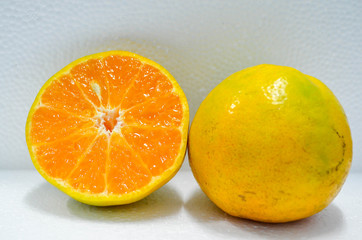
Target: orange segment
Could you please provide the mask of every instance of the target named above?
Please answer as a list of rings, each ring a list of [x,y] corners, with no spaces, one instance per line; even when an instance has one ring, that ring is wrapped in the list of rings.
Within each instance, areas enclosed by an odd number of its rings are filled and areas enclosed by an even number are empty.
[[[87,78],[88,76],[88,84],[89,82],[91,88],[96,94],[101,101],[102,106],[107,106],[108,102],[108,93],[109,95],[108,86],[108,82],[104,68],[104,64],[102,59],[91,59],[87,61],[88,67]],[[97,94],[99,88],[99,97]]]
[[[173,87],[171,83],[163,73],[159,69],[147,64],[143,66],[133,84],[125,96],[122,104],[122,108],[126,109],[142,102],[152,99],[160,97],[166,95],[172,91]]]
[[[88,204],[100,206],[126,204],[142,199],[163,185],[173,177],[181,166],[186,149],[188,125],[188,105],[183,92],[175,80],[164,68],[148,59],[132,53],[120,51],[112,51],[84,57],[68,65],[46,82],[38,94],[29,112],[26,128],[26,139],[31,158],[36,168],[45,179],[64,192],[75,199]]]
[[[75,83],[75,81],[67,74],[62,76],[57,80],[52,82],[52,83],[44,93],[42,97],[42,104],[55,108],[59,109],[63,109],[70,112],[75,114],[89,117],[95,114],[95,110],[90,102],[85,99],[82,95],[80,90]]]
[[[122,56],[112,55],[104,58],[105,71],[109,82],[109,86],[110,98],[109,106],[112,108],[117,107],[121,104],[121,102],[124,97],[124,95],[130,86],[132,82],[137,76],[140,70],[142,63],[138,60],[134,58],[127,56]]]
[[[83,92],[88,100],[92,102],[96,107],[101,107],[99,105],[106,106],[108,102],[108,88],[106,80],[106,76],[103,70],[103,64],[101,60],[97,59],[92,59],[87,61],[86,61],[77,65],[72,68],[70,72],[73,78],[77,83],[79,87]]]
[[[92,131],[91,128],[88,132],[84,133],[79,133],[75,135],[71,138],[63,141],[57,141],[49,144],[45,144],[35,147],[35,151],[39,164],[45,171],[50,177],[65,179],[76,165],[79,158],[87,149],[95,138],[97,133],[94,129]]]
[[[110,159],[109,166],[109,170],[107,176],[108,192],[111,193],[118,194],[130,192],[139,189],[144,186],[150,182],[152,177],[150,172],[144,165],[141,160],[127,144],[123,138],[118,134],[114,133],[111,137],[110,153],[109,154]]]
[[[182,138],[179,130],[170,128],[166,129],[140,128],[142,127],[122,127],[122,133],[129,144],[140,156],[149,169],[153,176],[157,176],[159,175],[173,164],[179,151]]]
[[[79,162],[67,179],[69,184],[74,188],[83,191],[87,191],[93,193],[100,193],[104,191],[106,186],[105,177],[106,161],[108,153],[108,139],[106,135],[100,135],[90,147],[90,149],[86,152],[84,157],[79,159]]]
[[[135,106],[124,112],[123,119],[126,125],[154,126],[155,127],[159,126],[168,127],[178,127],[181,125],[183,113],[182,104],[179,97],[173,94],[168,96],[158,98]]]
[[[52,109],[45,107],[39,107],[33,114],[31,124],[30,136],[33,144],[39,143],[48,142],[63,138],[68,136],[80,129],[86,129],[92,126],[93,122],[85,120],[81,118],[62,111],[56,109]]]

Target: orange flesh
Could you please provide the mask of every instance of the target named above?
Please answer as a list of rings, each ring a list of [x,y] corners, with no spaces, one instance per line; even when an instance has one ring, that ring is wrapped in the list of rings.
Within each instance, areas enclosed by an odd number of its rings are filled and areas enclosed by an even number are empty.
[[[49,176],[60,180],[79,191],[95,194],[101,193],[122,194],[137,190],[151,182],[152,177],[158,176],[173,165],[180,149],[182,139],[181,134],[181,124],[183,116],[182,104],[180,98],[173,91],[173,86],[169,79],[158,69],[131,57],[113,55],[103,58],[87,60],[75,66],[67,73],[54,80],[43,93],[40,103],[32,116],[30,133],[30,137],[37,160],[40,166]]]

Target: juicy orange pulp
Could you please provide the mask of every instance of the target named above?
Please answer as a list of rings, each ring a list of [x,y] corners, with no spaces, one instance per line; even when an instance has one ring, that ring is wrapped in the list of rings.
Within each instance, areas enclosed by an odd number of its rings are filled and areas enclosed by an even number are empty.
[[[177,171],[181,165],[185,154],[188,123],[188,108],[186,99],[181,89],[171,75],[158,64],[135,54],[119,51],[113,51],[93,55],[80,59],[64,68],[50,79],[40,91],[29,113],[26,132],[29,151],[36,168],[47,180],[77,200],[94,205],[109,205],[133,202],[147,195],[168,181]]]

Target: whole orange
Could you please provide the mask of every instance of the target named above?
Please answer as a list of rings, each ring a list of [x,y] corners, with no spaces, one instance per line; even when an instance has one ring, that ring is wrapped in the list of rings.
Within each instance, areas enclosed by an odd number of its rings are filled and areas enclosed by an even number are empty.
[[[215,204],[230,215],[265,222],[287,222],[308,217],[324,209],[335,197],[341,189],[350,168],[352,157],[352,140],[349,126],[342,107],[332,92],[320,81],[293,68],[273,65],[260,65],[237,72],[226,79],[210,92],[199,108],[192,123],[189,138],[189,158],[192,171],[202,190]]]

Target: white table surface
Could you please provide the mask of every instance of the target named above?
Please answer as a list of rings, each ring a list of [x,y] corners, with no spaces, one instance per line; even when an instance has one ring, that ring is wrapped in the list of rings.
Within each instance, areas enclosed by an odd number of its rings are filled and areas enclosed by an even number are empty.
[[[143,200],[129,205],[113,207],[94,207],[77,202],[61,192],[48,183],[34,170],[0,170],[0,239],[127,239],[228,239],[361,239],[362,227],[362,189],[360,185],[362,181],[362,173],[351,173],[340,193],[330,206],[321,212],[309,218],[295,222],[283,224],[265,224],[231,217],[219,210],[200,190],[190,171],[181,171],[166,185]]]

